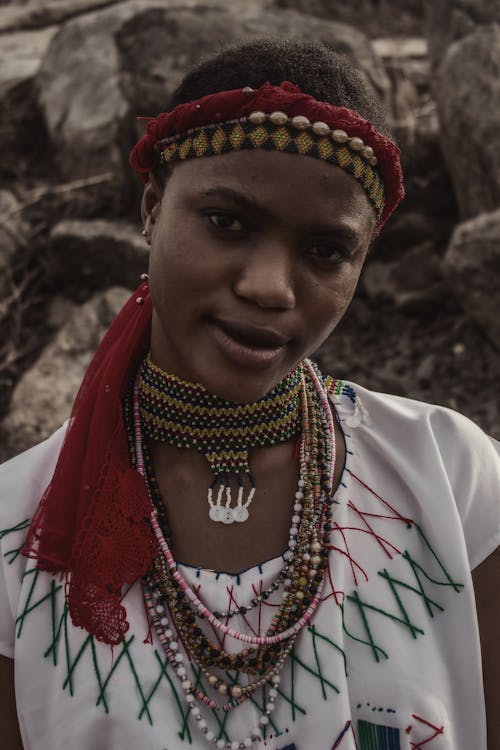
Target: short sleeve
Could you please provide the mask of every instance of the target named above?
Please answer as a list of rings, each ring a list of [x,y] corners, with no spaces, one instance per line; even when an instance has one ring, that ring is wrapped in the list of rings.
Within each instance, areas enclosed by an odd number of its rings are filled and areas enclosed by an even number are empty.
[[[500,443],[487,435],[475,424],[465,417],[447,409],[441,409],[433,414],[432,420],[445,470],[448,476],[462,524],[470,567],[471,571],[487,558],[500,544]]]
[[[471,569],[475,568],[489,556],[500,544],[500,443],[493,438],[483,435],[479,463],[471,473],[475,483],[471,490],[462,520]]]

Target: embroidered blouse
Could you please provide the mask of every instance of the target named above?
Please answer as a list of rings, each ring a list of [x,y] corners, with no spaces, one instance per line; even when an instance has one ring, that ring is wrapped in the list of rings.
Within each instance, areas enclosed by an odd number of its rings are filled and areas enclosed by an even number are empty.
[[[500,446],[466,418],[450,410],[347,385],[333,399],[346,437],[347,459],[336,499],[328,574],[322,602],[309,627],[301,633],[283,671],[274,713],[254,748],[278,750],[487,750],[479,639],[470,572],[500,544]],[[31,515],[52,474],[63,437],[62,429],[45,442],[0,467],[0,654],[15,658],[18,715],[25,749],[34,750],[70,746],[76,750],[160,750],[203,749],[209,746],[186,709],[182,689],[155,636],[150,644],[141,585],[137,582],[123,598],[131,625],[124,642],[112,650],[70,623],[60,579],[36,570],[32,562],[19,554]],[[283,562],[279,557],[236,575],[181,566],[182,572],[210,608],[220,610],[244,604],[269,586]],[[261,691],[222,718],[206,709],[206,721],[217,738],[240,740],[257,724],[267,697]],[[237,629],[264,634],[279,600],[279,594],[231,621]]]

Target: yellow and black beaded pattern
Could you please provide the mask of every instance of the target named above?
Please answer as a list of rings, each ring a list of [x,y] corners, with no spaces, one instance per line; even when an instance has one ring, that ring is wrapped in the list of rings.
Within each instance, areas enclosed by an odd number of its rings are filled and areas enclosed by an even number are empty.
[[[208,125],[189,131],[162,144],[161,161],[165,163],[218,155],[234,151],[256,149],[272,150],[309,156],[323,160],[338,166],[350,173],[363,187],[379,218],[382,214],[385,202],[384,185],[378,170],[357,152],[352,150],[345,144],[335,142],[331,137],[318,135],[311,130],[300,130],[284,125],[277,125],[268,121],[261,124],[254,124],[245,119],[212,125]]]
[[[301,429],[300,398],[303,376],[303,368],[300,364],[264,397],[255,403],[236,404],[208,393],[202,385],[185,381],[171,373],[166,373],[153,363],[149,355],[141,366],[139,380],[139,404],[143,433],[149,440],[165,442],[180,448],[192,448],[204,454],[215,476],[231,473],[249,473],[248,449],[282,443],[299,434]]]

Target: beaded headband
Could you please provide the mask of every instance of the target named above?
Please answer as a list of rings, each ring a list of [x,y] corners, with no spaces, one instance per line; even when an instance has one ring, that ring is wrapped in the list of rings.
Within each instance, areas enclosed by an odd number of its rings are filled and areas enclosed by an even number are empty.
[[[375,129],[373,125],[354,111],[319,101],[304,93],[295,85],[285,81],[277,87],[267,83],[255,90],[249,87],[215,93],[177,107],[148,121],[145,134],[130,152],[130,165],[144,179],[162,163],[212,156],[238,150],[259,148],[315,157],[337,165],[352,175],[364,189],[377,214],[378,232],[404,196],[403,181],[398,147]]]
[[[365,145],[361,139],[356,137],[350,138],[344,130],[332,130],[323,122],[312,123],[304,116],[288,117],[284,112],[276,111],[269,115],[255,110],[246,118],[190,130],[185,134],[161,142],[160,161],[164,163],[220,154],[243,149],[264,149],[311,156],[327,161],[343,168],[356,178],[364,189],[380,220],[384,207],[384,187],[381,177],[374,167],[377,161],[372,148]],[[328,133],[317,132],[324,126]]]

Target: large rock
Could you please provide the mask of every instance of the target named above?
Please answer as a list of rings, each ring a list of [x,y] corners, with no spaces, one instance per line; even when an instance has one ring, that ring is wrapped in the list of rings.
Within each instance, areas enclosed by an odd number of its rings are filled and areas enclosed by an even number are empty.
[[[257,10],[250,4],[243,5],[227,4],[220,7],[211,6],[151,8],[135,14],[121,28],[117,35],[123,73],[124,88],[127,98],[137,113],[149,114],[164,110],[166,102],[188,67],[203,55],[219,50],[222,39],[225,45],[263,36],[287,37],[322,41],[351,57],[361,69],[367,81],[383,100],[388,102],[390,95],[390,83],[382,63],[373,52],[365,36],[355,28],[345,24],[322,20],[292,11],[276,12]]]
[[[67,419],[81,380],[99,342],[112,320],[128,297],[129,291],[119,288],[112,288],[81,306],[64,304],[64,312],[67,322],[31,368],[26,372],[18,383],[13,393],[9,414],[2,424],[2,431],[6,437],[3,458],[21,451],[46,438]],[[56,300],[56,306],[61,307],[61,300]]]
[[[405,0],[404,4],[396,0],[352,0],[348,2],[334,2],[330,0],[274,0],[274,6],[281,8],[292,8],[305,13],[353,24],[354,22],[358,28],[371,37],[375,36],[396,34],[409,36],[420,33],[424,6],[424,0]]]
[[[448,166],[462,217],[466,219],[481,213],[491,211],[500,206],[500,93],[500,26],[494,25],[481,27],[461,40],[452,44],[446,53],[435,78],[435,90],[442,129],[442,147]]]
[[[27,31],[0,35],[0,97],[15,87],[24,82],[33,80],[39,70],[43,58],[51,41],[57,30],[55,26],[35,31]]]
[[[496,0],[434,0],[426,4],[429,47],[431,58],[434,64],[439,63],[450,44],[463,38],[476,31],[478,27],[495,23],[500,23],[500,3]]]
[[[443,282],[440,267],[440,259],[432,242],[425,242],[414,247],[397,260],[386,262],[375,260],[368,263],[362,276],[362,285],[370,301],[376,304],[387,302],[397,310],[423,318],[432,316],[443,305]]]
[[[473,318],[495,346],[500,350],[500,208],[497,211],[479,216],[458,226],[454,232],[443,262],[443,274],[448,286],[466,312]]]
[[[429,242],[436,246],[442,243],[444,237],[448,238],[452,228],[438,216],[431,216],[431,207],[426,211],[409,209],[403,204],[405,210],[397,211],[391,218],[376,241],[373,248],[373,256],[376,261],[381,260],[385,261],[398,260],[403,257],[416,246]],[[423,189],[430,190],[429,185],[425,184]],[[421,202],[425,196],[421,195]]]
[[[53,229],[51,235],[51,244],[53,259],[53,272],[59,282],[81,285],[92,288],[99,288],[113,286],[121,286],[133,289],[139,285],[141,274],[147,271],[149,254],[149,248],[141,234],[139,226],[124,221],[90,220],[65,220],[58,223]]]
[[[7,8],[2,9],[0,20],[0,32],[39,28],[60,23],[69,18],[92,10],[96,8],[100,8],[121,2],[123,0],[30,0],[23,2],[16,0],[11,0],[7,3],[3,0],[3,4],[8,4]]]
[[[55,163],[62,179],[86,178],[93,175],[110,173],[114,178],[96,190],[96,202],[119,207],[127,168],[125,143],[128,124],[129,107],[121,91],[119,61],[114,39],[117,29],[133,15],[138,5],[129,2],[117,5],[105,10],[77,17],[63,25],[53,39],[43,61],[38,77],[39,99],[54,148]]]
[[[37,102],[35,82],[43,58],[56,31],[56,26],[36,31],[0,35],[0,131],[2,135],[2,157],[1,172],[9,181],[25,173],[33,174],[34,168],[40,164],[40,155],[47,153],[47,143],[42,114]]]

